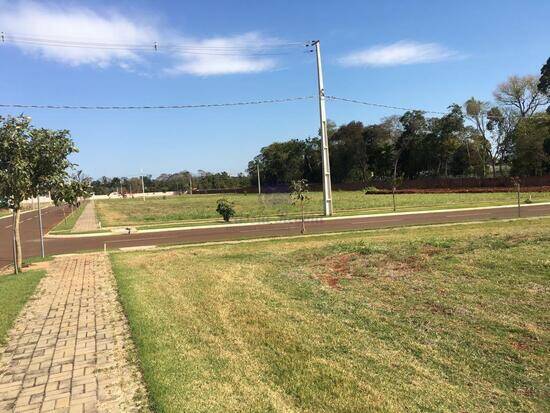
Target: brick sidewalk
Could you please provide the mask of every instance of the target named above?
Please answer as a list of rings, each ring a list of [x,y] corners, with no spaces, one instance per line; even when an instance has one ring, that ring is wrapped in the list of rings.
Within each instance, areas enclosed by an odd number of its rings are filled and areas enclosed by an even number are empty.
[[[9,335],[7,345],[0,353],[0,412],[45,412],[49,411],[92,412],[121,412],[145,410],[145,394],[138,369],[128,361],[128,348],[133,348],[128,335],[127,323],[117,299],[114,279],[107,256],[96,253],[56,259],[51,263],[47,274],[40,283],[35,294],[23,309]]]
[[[95,209],[95,202],[90,200],[85,202],[86,204],[82,213],[76,222],[71,232],[81,232],[94,231],[98,229],[98,226]]]

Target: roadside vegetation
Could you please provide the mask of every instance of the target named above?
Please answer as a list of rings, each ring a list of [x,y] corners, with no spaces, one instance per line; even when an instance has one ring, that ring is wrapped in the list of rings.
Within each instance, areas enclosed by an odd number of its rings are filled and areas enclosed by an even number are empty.
[[[548,306],[550,299],[550,218],[543,219],[387,230],[236,244],[112,254],[115,276],[154,408],[158,411],[228,412],[253,411],[352,412],[376,411],[393,412],[457,411],[480,412],[529,412],[550,410],[548,390],[550,340]]]
[[[65,234],[70,233],[76,223],[83,212],[85,207],[86,202],[82,202],[79,206],[74,208],[72,213],[68,213],[66,217],[53,228],[50,232],[52,234]]]
[[[0,346],[6,343],[6,335],[24,305],[36,289],[37,284],[45,273],[43,270],[30,270],[17,275],[0,275]]]
[[[216,209],[220,193],[209,195],[187,195],[158,198],[149,198],[144,201],[140,198],[113,199],[95,201],[96,211],[103,227],[132,225],[185,224],[199,223],[204,219],[206,223],[221,220]],[[397,212],[502,205],[510,205],[516,203],[516,194],[511,193],[450,193],[428,194],[396,194]],[[294,205],[289,194],[267,194],[260,197],[252,194],[223,194],[224,199],[232,203],[235,211],[234,221],[268,218],[299,218],[301,214],[300,206]],[[334,191],[333,195],[335,215],[348,215],[393,212],[392,194],[366,194],[362,191]],[[307,216],[320,216],[322,212],[322,192],[309,192],[309,201],[303,205]],[[550,192],[532,193],[532,202],[550,202]],[[529,198],[529,194],[522,194],[522,201]]]

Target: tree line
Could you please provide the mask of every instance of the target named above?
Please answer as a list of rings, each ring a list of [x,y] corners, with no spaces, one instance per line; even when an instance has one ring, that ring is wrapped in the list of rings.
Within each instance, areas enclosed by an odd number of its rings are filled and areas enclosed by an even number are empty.
[[[339,126],[329,120],[328,128],[332,179],[334,183],[360,182],[366,185],[373,179],[390,181],[397,185],[401,180],[425,177],[492,177],[513,175],[530,176],[550,174],[550,109],[544,112],[550,100],[550,58],[538,76],[512,76],[495,88],[493,104],[473,97],[462,104],[451,104],[445,114],[433,117],[420,110],[407,111],[400,116],[390,116],[375,124],[366,125],[358,121]],[[319,183],[322,175],[320,137],[310,137],[306,139],[292,139],[282,142],[275,142],[261,149],[259,154],[248,163],[246,174],[232,175],[226,172],[214,173],[200,170],[195,174],[185,171],[153,177],[149,174],[143,178],[146,192],[155,192],[200,190],[242,188],[257,185],[257,170],[259,166],[262,185],[288,185],[293,181],[304,179],[312,183]],[[141,192],[141,177],[104,177],[92,181],[93,193],[100,194],[119,192],[126,194]]]
[[[242,188],[250,185],[250,180],[248,176],[244,174],[232,175],[224,171],[215,173],[199,170],[197,174],[193,174],[188,171],[183,171],[170,174],[164,173],[155,178],[150,175],[143,176],[143,182],[146,192],[164,192],[173,191],[181,193],[193,191],[200,191],[214,189],[223,189]],[[108,177],[104,176],[91,182],[92,190],[94,194],[105,195],[115,192],[126,195],[142,192],[142,184],[141,177]]]
[[[541,76],[512,76],[498,86],[494,92],[494,103],[486,102],[472,97],[462,104],[451,104],[446,113],[439,116],[429,116],[424,112],[417,110],[406,111],[403,115],[384,118],[380,123],[368,125],[355,121],[337,127],[333,122],[329,122],[328,129],[332,180],[336,183],[349,182],[362,182],[366,185],[373,178],[395,181],[425,177],[457,177],[536,176],[550,173],[550,105],[550,58],[541,70]],[[319,182],[321,175],[321,143],[318,137],[303,140],[297,139],[273,143],[261,149],[260,153],[247,165],[251,183],[255,186],[258,164],[262,183],[269,185],[287,184],[294,180],[306,179],[310,182]]]

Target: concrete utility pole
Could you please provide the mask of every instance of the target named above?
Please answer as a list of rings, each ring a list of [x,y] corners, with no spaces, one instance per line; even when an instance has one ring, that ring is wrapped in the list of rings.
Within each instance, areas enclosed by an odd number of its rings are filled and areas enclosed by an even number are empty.
[[[39,222],[40,241],[41,245],[41,255],[43,259],[45,256],[44,240],[43,233],[42,217],[41,212],[40,199],[40,195],[38,195],[37,199],[37,203]]]
[[[261,190],[260,173],[260,165],[258,161],[257,164],[257,171],[258,189],[258,194],[261,195]]]
[[[329,149],[328,141],[327,122],[325,104],[325,95],[321,57],[320,45],[320,41],[318,40],[313,42],[315,47],[317,62],[318,85],[320,120],[321,140],[322,158],[323,194],[324,216],[330,216],[333,214],[332,195],[330,170]]]

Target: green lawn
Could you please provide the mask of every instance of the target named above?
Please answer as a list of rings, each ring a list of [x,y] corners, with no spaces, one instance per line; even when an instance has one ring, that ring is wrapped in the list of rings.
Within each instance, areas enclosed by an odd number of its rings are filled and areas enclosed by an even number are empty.
[[[129,322],[154,408],[160,412],[539,412],[550,411],[549,385],[550,369],[550,218],[545,219],[375,231],[296,239],[111,254],[120,295]]]
[[[96,201],[96,210],[103,227],[133,225],[155,225],[173,223],[182,225],[202,222],[206,223],[221,219],[216,212],[216,201],[222,197],[234,202],[236,211],[236,220],[246,220],[269,217],[289,217],[298,216],[300,208],[291,204],[289,194],[276,194],[264,195],[260,198],[253,194],[215,194],[211,195],[187,195],[143,200],[137,198],[102,200]],[[453,193],[449,194],[397,194],[398,212],[420,210],[513,204],[516,200],[515,194],[511,193]],[[392,212],[392,195],[366,195],[361,191],[335,191],[333,195],[335,212],[337,215]],[[312,192],[310,201],[306,206],[307,213],[320,215],[322,211],[322,192]],[[532,194],[534,202],[550,202],[550,192]],[[528,199],[528,195],[523,194],[522,200]]]
[[[23,306],[34,292],[39,281],[45,273],[45,271],[39,270],[32,270],[16,275],[0,275],[0,345],[5,345],[6,335]]]

